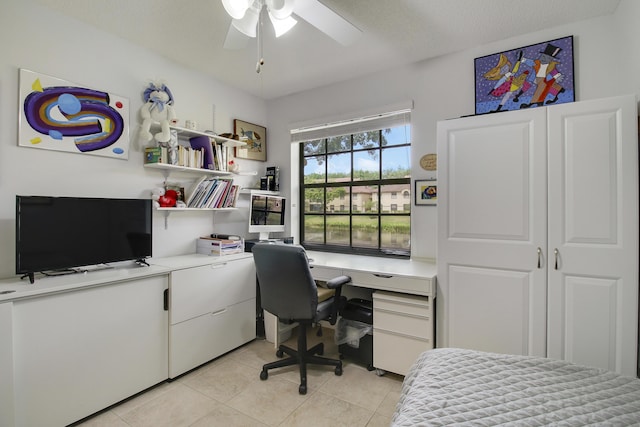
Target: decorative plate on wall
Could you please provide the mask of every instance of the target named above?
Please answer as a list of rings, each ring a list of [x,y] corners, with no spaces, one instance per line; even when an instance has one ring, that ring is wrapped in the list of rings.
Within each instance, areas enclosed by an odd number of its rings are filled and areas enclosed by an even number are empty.
[[[427,171],[433,171],[437,170],[437,154],[427,154],[423,156],[422,156],[420,160],[420,164],[421,168]]]

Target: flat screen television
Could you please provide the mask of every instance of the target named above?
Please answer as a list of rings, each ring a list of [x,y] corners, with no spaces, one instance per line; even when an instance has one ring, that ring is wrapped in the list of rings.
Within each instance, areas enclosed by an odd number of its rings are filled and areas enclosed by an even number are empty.
[[[286,198],[279,196],[254,193],[251,195],[249,221],[249,233],[259,233],[259,240],[269,240],[269,234],[272,232],[285,232],[285,224]]]
[[[74,197],[26,196],[17,195],[16,200],[16,273],[28,277],[33,284],[35,272],[58,272],[79,267],[131,260],[143,261],[152,255],[152,200],[144,199],[86,198]]]

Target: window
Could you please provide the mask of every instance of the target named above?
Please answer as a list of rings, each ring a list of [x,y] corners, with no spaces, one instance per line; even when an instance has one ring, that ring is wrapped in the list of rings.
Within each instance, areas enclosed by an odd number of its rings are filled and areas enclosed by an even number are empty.
[[[409,256],[410,252],[411,177],[410,168],[411,138],[408,112],[404,112],[388,127],[380,127],[344,134],[336,134],[314,139],[297,138],[300,143],[300,202],[300,233],[302,245],[308,249],[390,256]],[[407,202],[398,202],[401,197]]]

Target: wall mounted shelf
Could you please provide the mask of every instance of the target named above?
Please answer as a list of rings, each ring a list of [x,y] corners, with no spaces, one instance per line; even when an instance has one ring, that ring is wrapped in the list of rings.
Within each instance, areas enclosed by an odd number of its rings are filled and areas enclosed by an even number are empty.
[[[180,208],[174,207],[162,208],[155,208],[156,211],[163,212],[164,216],[164,228],[168,230],[168,219],[169,215],[173,212],[178,212],[195,211],[199,212],[206,211],[220,212],[220,211],[224,212],[228,212],[237,210],[239,209],[234,207],[232,208]]]
[[[181,173],[186,173],[199,175],[206,174],[204,175],[221,176],[233,176],[234,174],[230,172],[224,171],[214,170],[208,169],[187,167],[164,163],[148,163],[144,164],[145,168],[160,170],[163,174],[166,181],[172,172],[176,172]]]

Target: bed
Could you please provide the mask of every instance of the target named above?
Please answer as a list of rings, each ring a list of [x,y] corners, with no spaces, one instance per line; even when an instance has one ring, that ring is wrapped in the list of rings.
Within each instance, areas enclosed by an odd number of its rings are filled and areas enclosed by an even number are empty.
[[[625,377],[608,371],[576,365],[566,361],[535,357],[497,354],[477,351],[447,348],[430,350],[421,354],[404,379],[400,398],[392,419],[392,426],[446,426],[463,424],[477,426],[518,425],[534,426],[547,425],[585,426],[590,425],[612,425],[617,426],[640,425],[640,379]]]

